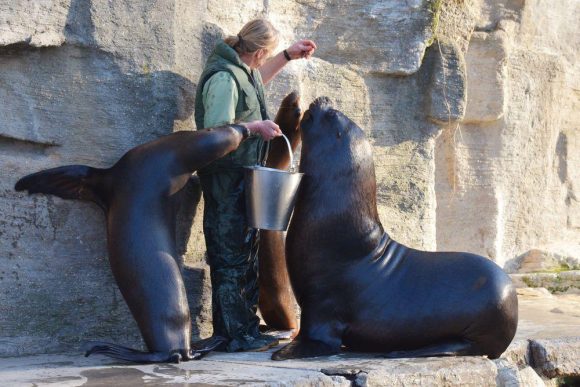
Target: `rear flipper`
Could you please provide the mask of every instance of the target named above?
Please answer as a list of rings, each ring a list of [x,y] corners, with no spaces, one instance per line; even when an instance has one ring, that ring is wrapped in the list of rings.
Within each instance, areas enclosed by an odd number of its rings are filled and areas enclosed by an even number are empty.
[[[260,332],[276,338],[280,340],[292,340],[297,336],[299,332],[299,328],[291,329],[277,329],[267,325],[260,325],[259,328]]]
[[[192,359],[198,360],[210,352],[215,350],[223,346],[225,349],[225,345],[230,341],[224,337],[220,336],[212,336],[212,337],[194,342],[191,344],[192,350]]]
[[[450,341],[438,343],[413,350],[394,351],[385,354],[384,356],[388,358],[406,358],[429,357],[456,356],[461,356],[482,355],[484,354],[478,352],[474,343],[464,340],[457,340],[455,341]]]
[[[85,357],[95,354],[102,354],[117,359],[131,362],[144,364],[151,363],[180,363],[181,361],[198,360],[227,341],[225,338],[218,336],[196,342],[192,344],[192,349],[179,349],[163,352],[146,352],[133,349],[115,344],[102,342],[90,342],[86,345],[92,347],[85,352]]]
[[[281,349],[273,353],[272,360],[283,360],[299,358],[305,358],[321,356],[331,356],[340,353],[340,347],[333,347],[320,341],[308,340],[298,338]]]
[[[84,353],[86,358],[92,354],[100,354],[117,359],[131,362],[144,364],[149,363],[179,363],[183,360],[189,360],[190,351],[177,350],[165,352],[145,352],[121,346],[116,344],[100,342],[89,342],[88,345],[92,347]]]
[[[106,211],[107,204],[106,195],[107,190],[105,177],[107,170],[89,167],[82,165],[70,165],[46,170],[25,176],[18,181],[15,186],[15,191],[20,191],[27,190],[29,194],[38,193],[51,194],[66,199],[86,200],[94,202]]]

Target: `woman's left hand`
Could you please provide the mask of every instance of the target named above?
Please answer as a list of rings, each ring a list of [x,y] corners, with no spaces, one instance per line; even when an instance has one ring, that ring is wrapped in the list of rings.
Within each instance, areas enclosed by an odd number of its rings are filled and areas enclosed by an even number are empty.
[[[298,59],[302,58],[309,59],[317,48],[316,44],[312,40],[304,39],[296,42],[286,49],[291,59]]]

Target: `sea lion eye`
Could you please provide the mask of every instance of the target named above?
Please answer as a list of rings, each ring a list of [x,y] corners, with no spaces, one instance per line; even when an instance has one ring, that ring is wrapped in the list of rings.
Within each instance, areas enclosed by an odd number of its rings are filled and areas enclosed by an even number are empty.
[[[330,110],[326,112],[325,118],[330,121],[331,120],[335,120],[337,117],[338,116],[336,111],[334,110]]]

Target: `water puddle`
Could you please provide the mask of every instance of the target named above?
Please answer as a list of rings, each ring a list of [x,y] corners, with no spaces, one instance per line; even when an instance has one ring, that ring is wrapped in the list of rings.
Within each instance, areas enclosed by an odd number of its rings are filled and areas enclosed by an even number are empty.
[[[137,369],[131,368],[120,368],[107,368],[86,370],[81,372],[81,375],[87,378],[87,382],[82,386],[91,387],[99,387],[122,386],[131,387],[162,384],[165,379],[151,374],[148,374]]]

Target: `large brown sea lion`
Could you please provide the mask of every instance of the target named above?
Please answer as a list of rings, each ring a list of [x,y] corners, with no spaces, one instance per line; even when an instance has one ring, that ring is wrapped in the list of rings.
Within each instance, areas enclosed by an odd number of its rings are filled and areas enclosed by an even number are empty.
[[[304,175],[286,240],[287,264],[294,292],[302,311],[300,333],[293,342],[273,354],[272,358],[278,360],[336,354],[345,346],[348,350],[382,352],[392,357],[414,357],[456,355],[486,355],[490,358],[498,358],[514,337],[518,320],[517,296],[510,279],[493,261],[477,255],[459,252],[426,252],[409,248],[391,239],[385,232],[377,214],[375,174],[371,147],[362,130],[342,113],[334,109],[327,98],[319,98],[311,104],[301,123],[302,143],[300,170]]]
[[[131,149],[112,168],[102,169],[79,165],[64,166],[39,172],[20,179],[15,186],[16,191],[26,190],[30,193],[47,193],[67,199],[76,199],[92,201],[102,207],[106,214],[108,255],[112,272],[124,298],[136,321],[149,352],[144,352],[109,343],[95,342],[87,354],[98,353],[133,362],[176,362],[193,359],[222,343],[219,337],[205,342],[203,351],[193,350],[190,342],[191,320],[185,289],[179,267],[176,261],[175,215],[173,199],[184,186],[194,171],[236,149],[249,131],[246,127],[231,125],[212,129],[176,132]]]
[[[285,239],[284,232],[278,231],[260,230],[259,251],[259,309],[264,320],[269,327],[280,330],[294,330],[293,336],[297,333],[298,324],[296,318],[295,303],[286,266],[285,247]],[[277,114],[275,121],[289,140],[293,152],[300,143],[300,121],[302,114],[300,107],[300,97],[295,91],[284,97]],[[283,138],[275,138],[271,143],[266,165],[267,167],[285,170],[289,167],[290,159],[287,144]]]

